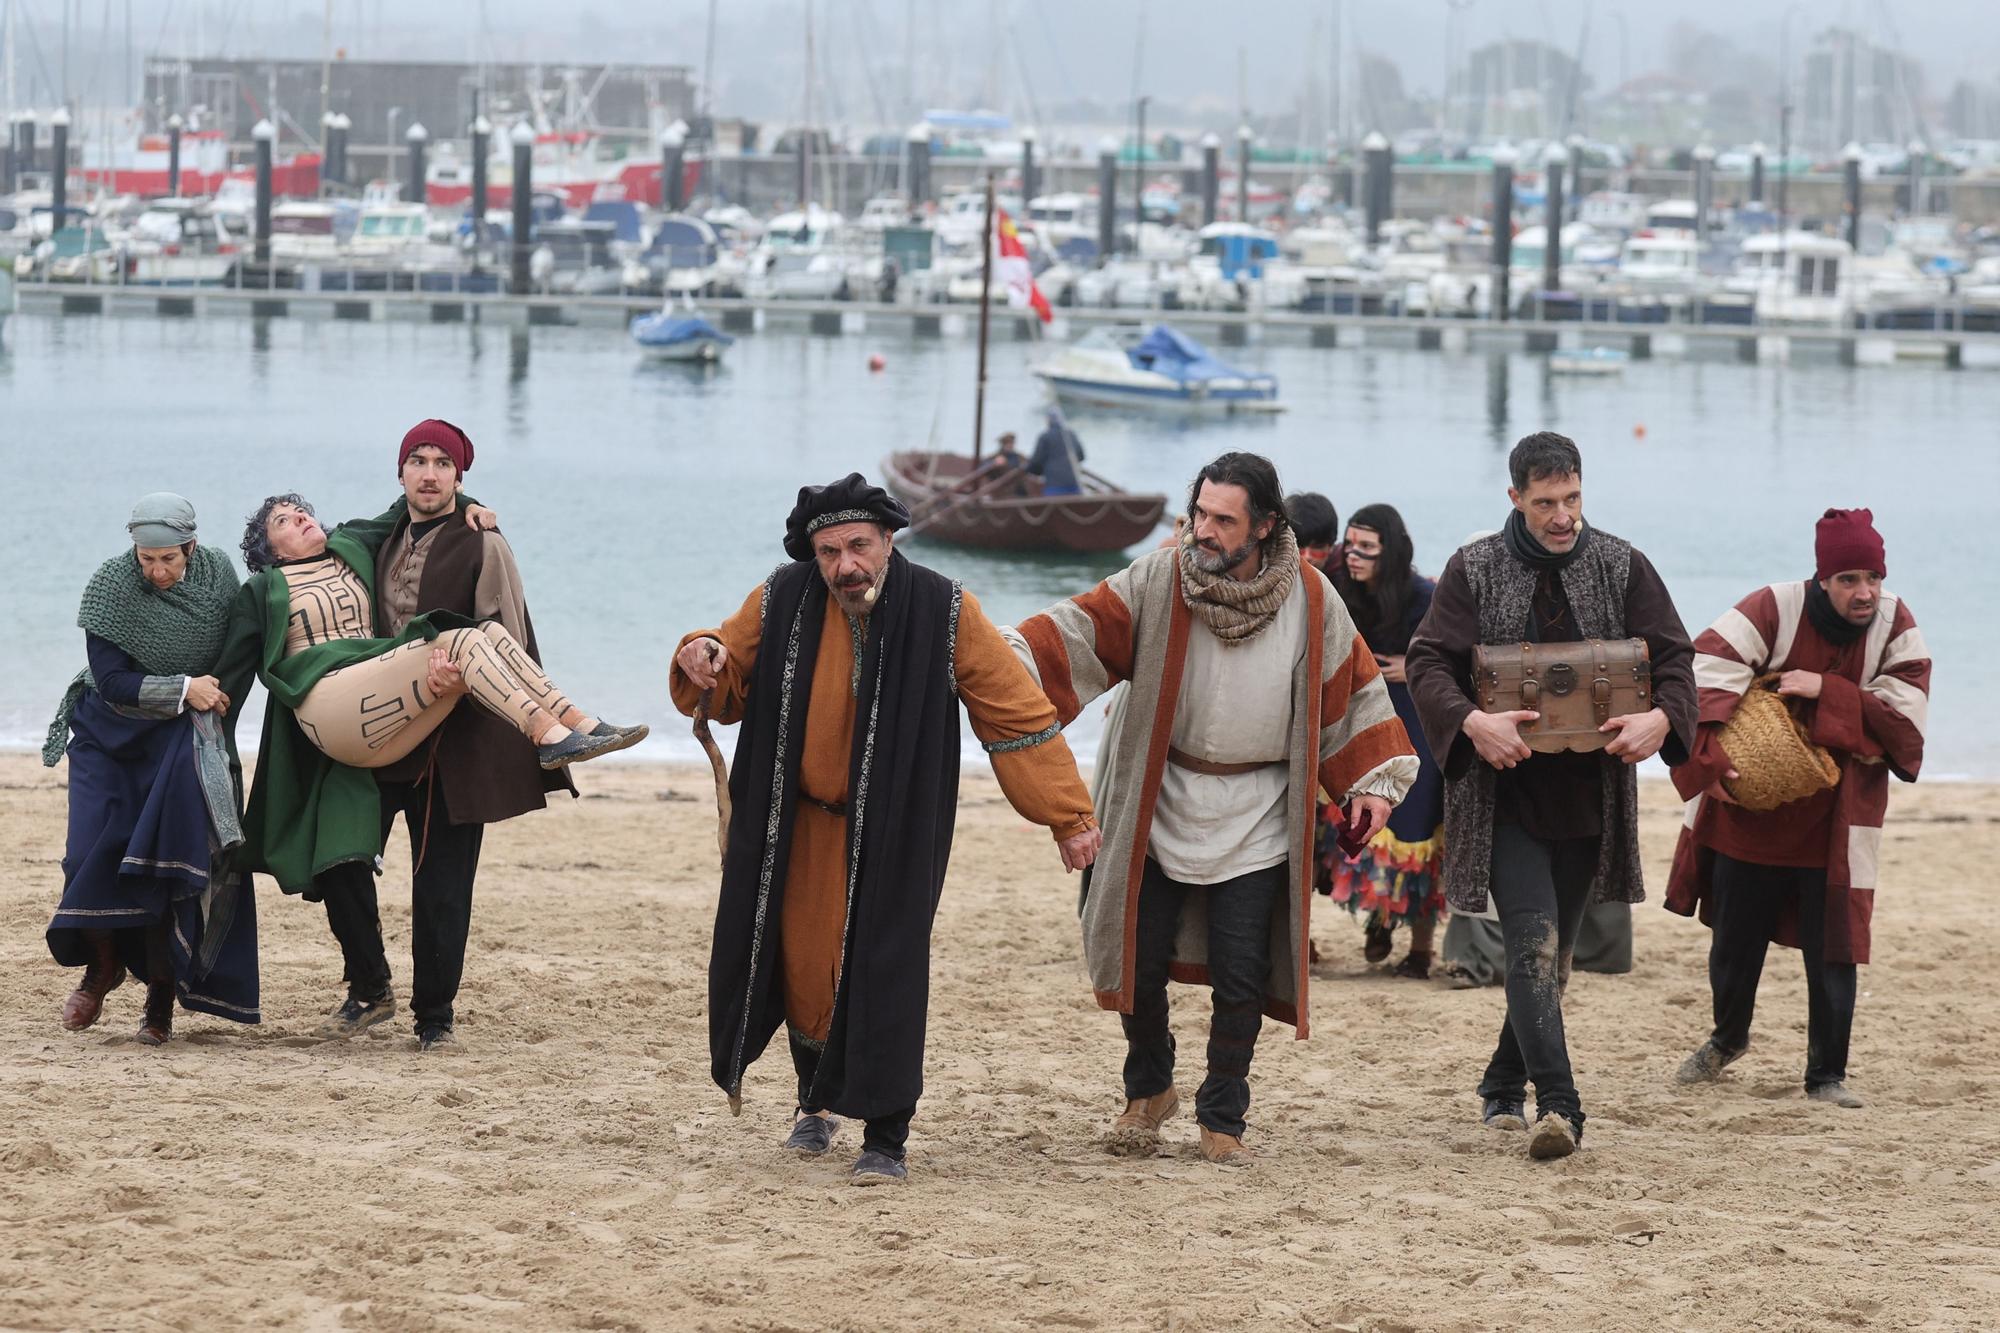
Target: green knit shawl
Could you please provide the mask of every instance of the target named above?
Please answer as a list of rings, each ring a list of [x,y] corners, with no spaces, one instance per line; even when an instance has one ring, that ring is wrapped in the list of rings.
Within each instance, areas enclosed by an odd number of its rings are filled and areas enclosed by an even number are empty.
[[[111,642],[138,662],[148,675],[191,676],[211,673],[218,659],[228,627],[230,605],[240,583],[234,565],[221,551],[197,544],[189,559],[185,576],[170,589],[158,590],[144,577],[134,552],[129,549],[103,563],[86,584],[75,623],[88,633]],[[84,691],[95,686],[87,667],[70,682],[48,730],[42,755],[45,766],[54,766],[67,746],[74,710]]]

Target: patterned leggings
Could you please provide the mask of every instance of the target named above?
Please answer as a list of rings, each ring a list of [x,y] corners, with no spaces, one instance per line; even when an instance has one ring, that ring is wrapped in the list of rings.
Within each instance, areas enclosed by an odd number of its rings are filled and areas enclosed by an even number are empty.
[[[327,674],[313,687],[296,713],[297,722],[314,745],[337,762],[359,768],[382,768],[407,756],[442,723],[463,695],[440,700],[427,684],[430,654],[441,648],[463,674],[472,698],[532,741],[575,707],[500,623],[490,621],[477,628],[442,631],[435,641],[417,640]]]

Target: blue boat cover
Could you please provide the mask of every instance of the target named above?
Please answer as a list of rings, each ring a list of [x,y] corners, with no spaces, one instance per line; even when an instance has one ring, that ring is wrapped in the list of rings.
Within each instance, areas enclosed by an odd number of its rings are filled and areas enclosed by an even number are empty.
[[[1220,378],[1261,379],[1265,377],[1246,372],[1220,361],[1204,346],[1169,326],[1163,324],[1156,326],[1136,345],[1129,350],[1128,359],[1135,368],[1164,375],[1183,384],[1192,384]]]
[[[724,346],[733,345],[734,338],[716,329],[705,320],[698,317],[678,317],[663,313],[637,317],[631,325],[631,334],[636,341],[645,346],[668,346],[697,340],[712,340]]]

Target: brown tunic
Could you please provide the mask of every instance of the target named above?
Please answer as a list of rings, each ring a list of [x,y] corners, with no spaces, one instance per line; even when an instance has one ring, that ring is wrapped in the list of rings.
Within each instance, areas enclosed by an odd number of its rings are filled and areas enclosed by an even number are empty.
[[[836,601],[829,597],[813,674],[799,782],[802,795],[793,829],[779,932],[788,1025],[801,1036],[824,1041],[830,1026],[845,928],[848,820],[844,814],[856,716],[854,632]],[[969,592],[964,592],[954,656],[955,677],[975,734],[987,744],[1036,734],[1056,724],[1056,713]],[[1050,828],[1058,841],[1093,827],[1090,799],[1064,739],[1058,735],[1039,745],[991,754],[992,764],[1008,801],[1026,820]],[[718,678],[712,716],[718,723],[739,721],[762,635],[761,586],[719,628],[687,634],[676,649],[701,636],[719,640],[729,658]],[[673,703],[691,716],[702,693],[675,664],[669,676]]]

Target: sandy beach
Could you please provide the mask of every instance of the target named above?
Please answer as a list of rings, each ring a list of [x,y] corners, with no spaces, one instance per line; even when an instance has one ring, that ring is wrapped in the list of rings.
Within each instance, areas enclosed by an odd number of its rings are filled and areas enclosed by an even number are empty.
[[[1252,1171],[1225,1173],[1198,1160],[1190,1117],[1169,1124],[1167,1152],[1145,1161],[1108,1156],[1096,1140],[1121,1102],[1117,1022],[1092,1004],[1079,959],[1073,892],[1046,835],[1013,815],[988,777],[968,778],[935,946],[927,1083],[904,1187],[860,1191],[846,1184],[859,1127],[845,1128],[830,1161],[802,1162],[779,1151],[792,1103],[782,1049],[752,1068],[740,1119],[706,1077],[705,963],[715,887],[713,803],[705,771],[604,763],[578,772],[585,799],[488,830],[455,1051],[419,1057],[405,1015],[348,1045],[313,1035],[339,994],[340,961],[319,909],[259,885],[265,1023],[248,1028],[183,1013],[166,1049],[134,1044],[142,988],[121,987],[93,1030],[62,1032],[56,1010],[76,977],[50,962],[41,935],[61,885],[65,771],[9,754],[0,771],[0,1324],[10,1328],[605,1329],[1792,1329],[2000,1327],[2000,1079],[1994,1075],[2000,960],[1991,868],[2000,852],[2000,787],[1898,788],[1887,825],[1873,964],[1863,972],[1849,1083],[1870,1100],[1858,1113],[1803,1101],[1805,996],[1796,953],[1773,950],[1753,1049],[1718,1086],[1678,1091],[1669,1075],[1707,1030],[1706,930],[1657,907],[1678,809],[1661,783],[1644,796],[1649,903],[1638,910],[1636,973],[1576,978],[1566,1014],[1589,1122],[1584,1151],[1558,1164],[1527,1161],[1521,1138],[1480,1129],[1472,1090],[1501,1018],[1500,994],[1388,979],[1362,965],[1357,925],[1321,911],[1312,1041],[1267,1023],[1253,1074]],[[384,882],[385,926],[401,995],[408,984],[408,847],[396,846]],[[1175,989],[1184,1091],[1198,1080],[1206,994]]]

